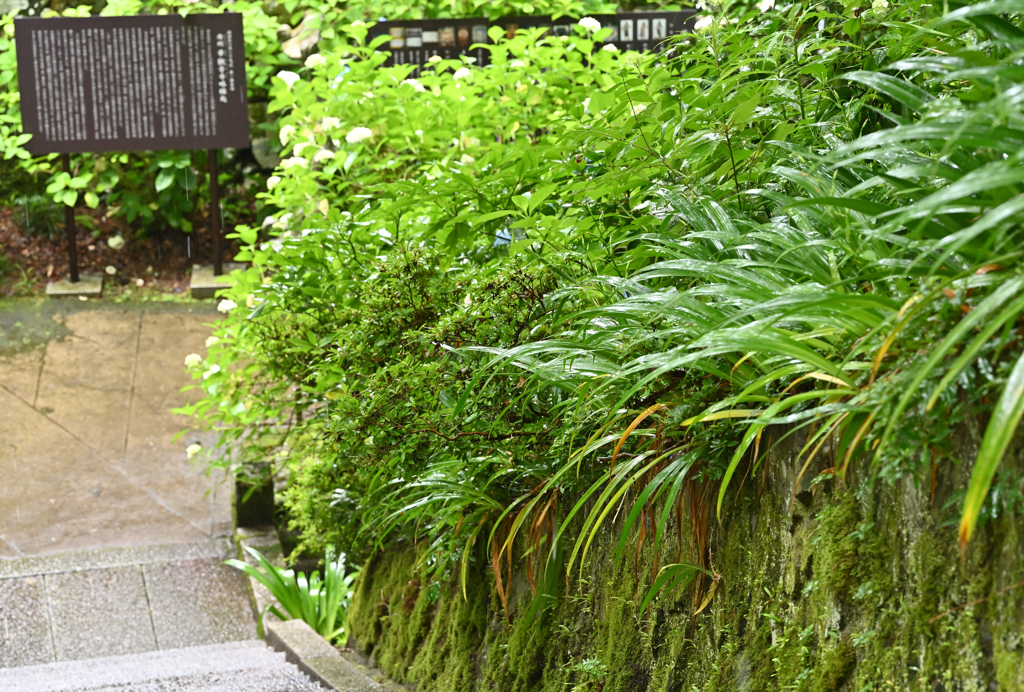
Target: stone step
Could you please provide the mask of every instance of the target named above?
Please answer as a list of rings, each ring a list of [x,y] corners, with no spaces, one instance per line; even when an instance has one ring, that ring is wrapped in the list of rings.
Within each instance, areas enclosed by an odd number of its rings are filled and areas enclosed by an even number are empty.
[[[0,689],[4,692],[322,692],[322,688],[285,660],[284,655],[272,651],[260,641],[244,641],[212,645],[5,669],[0,669]]]

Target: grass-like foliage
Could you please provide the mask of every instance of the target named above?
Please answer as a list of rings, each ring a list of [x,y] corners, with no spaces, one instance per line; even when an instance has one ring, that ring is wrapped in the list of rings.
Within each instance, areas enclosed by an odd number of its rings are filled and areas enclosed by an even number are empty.
[[[695,582],[694,609],[705,606],[717,583],[707,530],[744,478],[762,473],[782,438],[800,439],[803,476],[890,482],[906,476],[928,478],[939,463],[973,463],[960,508],[960,545],[1003,503],[1021,501],[1019,488],[998,472],[1024,410],[1022,231],[1024,134],[1021,7],[997,0],[948,11],[920,2],[830,12],[793,3],[760,12],[734,8],[706,15],[663,56],[621,55],[582,28],[565,40],[529,35],[497,43],[491,68],[441,62],[413,81],[405,68],[379,68],[355,27],[342,61],[273,93],[296,147],[265,199],[281,210],[270,229],[239,228],[253,265],[227,294],[238,306],[223,323],[202,378],[207,397],[191,409],[251,460],[274,459],[290,476],[287,504],[310,546],[359,530],[352,551],[404,537],[423,538],[422,567],[433,574],[466,574],[470,561],[487,559],[504,603],[517,544],[531,583],[543,595],[551,574],[577,569],[608,521],[624,522],[617,557],[623,562],[675,532],[679,549],[655,562],[645,605],[665,586]],[[977,458],[955,460],[952,437],[979,424]]]
[[[335,555],[333,547],[329,547],[325,557],[322,577],[318,572],[314,572],[308,577],[302,572],[277,567],[258,551],[250,547],[246,547],[247,552],[257,561],[258,567],[237,559],[226,560],[225,564],[235,567],[264,585],[284,611],[272,603],[260,613],[258,626],[262,637],[262,623],[266,610],[283,620],[292,619],[301,619],[329,641],[344,640],[345,626],[345,615],[352,592],[352,584],[359,571],[352,571],[346,574],[344,554]]]

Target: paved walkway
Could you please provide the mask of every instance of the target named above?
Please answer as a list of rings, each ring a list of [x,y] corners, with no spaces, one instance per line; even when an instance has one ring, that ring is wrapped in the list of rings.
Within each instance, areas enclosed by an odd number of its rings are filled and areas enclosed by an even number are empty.
[[[78,674],[61,664],[113,656],[142,656],[200,646],[220,646],[257,638],[245,577],[220,563],[233,554],[229,487],[203,475],[186,457],[185,447],[198,440],[210,447],[214,440],[191,435],[174,442],[173,438],[189,421],[170,412],[196,394],[179,391],[190,382],[183,365],[186,354],[203,351],[215,314],[210,307],[158,306],[146,309],[53,302],[0,303],[0,669],[48,664],[57,668],[20,668],[0,673],[0,689],[17,689],[19,680],[51,678],[55,689],[72,689],[57,679]]]
[[[45,304],[43,312],[28,305],[14,311],[0,305],[0,329],[12,333],[26,331],[25,339],[39,338],[40,319],[53,321],[58,337],[17,353],[0,354],[0,534],[0,559],[104,547],[197,542],[231,533],[230,497],[226,486],[202,476],[186,458],[185,447],[197,439],[195,435],[173,442],[172,437],[189,424],[187,418],[170,414],[172,408],[186,403],[188,395],[178,391],[190,381],[183,367],[185,355],[202,352],[215,313],[208,309],[145,310],[90,309],[44,314],[53,304]]]

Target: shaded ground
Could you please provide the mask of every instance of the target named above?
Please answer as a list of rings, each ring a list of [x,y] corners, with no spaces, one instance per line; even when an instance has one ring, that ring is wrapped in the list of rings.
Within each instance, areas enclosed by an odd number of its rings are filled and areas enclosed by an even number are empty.
[[[105,276],[105,296],[135,296],[179,295],[187,293],[190,273],[193,263],[210,263],[209,237],[202,228],[190,235],[170,228],[163,236],[155,235],[139,239],[120,219],[108,219],[101,213],[86,209],[78,209],[77,243],[80,273],[105,273],[108,266],[116,272]],[[0,296],[23,296],[42,295],[47,283],[67,276],[69,269],[62,216],[49,235],[37,229],[25,207],[0,208]],[[124,238],[126,244],[120,249],[111,248],[107,240],[118,235]],[[224,258],[229,259],[238,252],[232,242],[225,240]]]

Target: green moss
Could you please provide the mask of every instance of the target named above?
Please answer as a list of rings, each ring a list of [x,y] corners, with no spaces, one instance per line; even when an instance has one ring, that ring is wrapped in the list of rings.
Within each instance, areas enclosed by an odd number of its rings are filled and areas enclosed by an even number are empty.
[[[645,613],[638,612],[638,602],[650,583],[652,566],[674,561],[679,548],[675,537],[665,538],[659,557],[645,544],[637,564],[612,565],[618,527],[606,527],[579,574],[574,574],[553,606],[532,622],[525,621],[533,596],[521,573],[513,579],[510,626],[492,589],[492,577],[482,549],[473,564],[465,598],[456,579],[424,588],[416,579],[414,547],[398,546],[374,557],[361,574],[350,615],[355,638],[395,680],[411,683],[424,692],[491,690],[542,692],[597,690],[604,692],[764,692],[786,689],[813,692],[852,692],[891,689],[921,691],[1024,690],[1024,587],[1006,589],[1024,578],[1024,548],[1019,529],[1020,515],[1008,510],[984,527],[962,562],[955,542],[955,508],[937,507],[910,484],[879,489],[867,486],[807,495],[788,507],[790,492],[748,490],[727,509],[712,542],[712,566],[722,577],[709,607],[694,617],[692,587],[661,595]],[[606,674],[597,676],[584,672],[581,662],[604,664]]]

